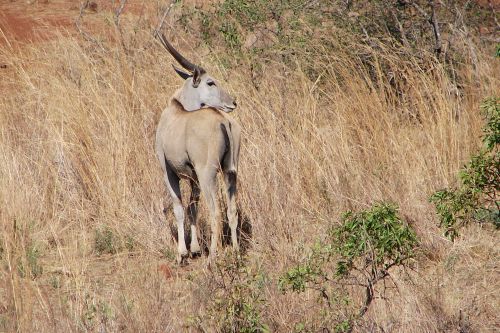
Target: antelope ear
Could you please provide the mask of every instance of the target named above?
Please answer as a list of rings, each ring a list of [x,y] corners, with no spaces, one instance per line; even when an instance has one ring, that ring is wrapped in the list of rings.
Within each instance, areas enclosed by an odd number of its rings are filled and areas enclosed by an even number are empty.
[[[192,77],[192,75],[183,71],[182,70],[178,68],[173,65],[172,66],[178,75],[185,80],[191,77]]]
[[[196,67],[193,73],[193,87],[196,88],[197,88],[201,81],[201,77],[204,72],[200,67]]]

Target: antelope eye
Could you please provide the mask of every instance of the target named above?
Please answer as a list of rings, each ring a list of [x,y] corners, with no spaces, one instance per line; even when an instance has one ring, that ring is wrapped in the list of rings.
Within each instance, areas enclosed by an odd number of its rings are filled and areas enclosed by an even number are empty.
[[[209,81],[206,83],[210,86],[215,86],[215,82],[213,81]]]

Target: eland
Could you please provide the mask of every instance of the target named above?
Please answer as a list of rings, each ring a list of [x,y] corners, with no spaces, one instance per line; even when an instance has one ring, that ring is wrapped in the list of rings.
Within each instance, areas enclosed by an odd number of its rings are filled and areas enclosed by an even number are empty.
[[[209,252],[209,263],[214,259],[221,237],[221,215],[217,197],[217,172],[223,173],[227,203],[227,215],[231,233],[232,247],[238,251],[237,229],[238,215],[236,203],[238,158],[239,158],[241,128],[238,123],[227,114],[237,107],[236,101],[201,67],[192,63],[180,54],[161,33],[155,34],[165,48],[187,72],[175,67],[174,69],[180,77],[184,79],[184,84],[174,93],[162,114],[156,131],[156,153],[162,168],[167,189],[171,197],[177,226],[178,246],[177,261],[180,265],[188,255],[184,232],[185,214],[181,196],[180,183],[181,178],[189,180],[191,188],[190,200],[187,210],[191,234],[190,251],[192,255],[201,253],[196,224],[200,193],[204,198],[210,212],[211,240]]]

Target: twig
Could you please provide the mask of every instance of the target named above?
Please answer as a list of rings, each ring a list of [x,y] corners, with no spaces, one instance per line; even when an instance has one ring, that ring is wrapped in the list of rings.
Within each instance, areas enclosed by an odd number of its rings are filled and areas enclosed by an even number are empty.
[[[434,52],[435,50],[437,56],[441,55],[442,49],[441,35],[440,33],[439,24],[437,20],[435,8],[435,4],[434,0],[429,0],[429,3],[431,7],[431,15],[428,15],[427,12],[422,9],[416,2],[412,2],[413,6],[421,13],[431,25],[433,29],[435,39],[435,43]]]
[[[431,6],[432,12],[429,23],[430,22],[433,28],[435,40],[436,42],[435,47],[435,51],[438,57],[441,54],[442,48],[441,36],[438,22],[437,21],[435,6],[435,1],[431,0],[429,2]]]
[[[166,18],[175,4],[176,0],[172,0],[171,4],[167,7],[166,8],[160,21],[158,26],[155,30],[154,32],[154,36],[155,36],[163,29],[163,25]]]
[[[123,33],[120,26],[120,16],[122,13],[124,9],[127,2],[127,0],[121,0],[119,6],[115,12],[115,17],[114,19],[115,25],[119,33],[120,37],[120,40],[123,48],[127,53],[127,49],[124,41],[123,34]]]
[[[119,19],[121,14],[124,9],[127,2],[127,0],[121,0],[120,4],[115,13],[115,24],[118,28],[119,26]]]
[[[82,29],[81,24],[82,16],[83,18],[84,9],[88,7],[90,0],[86,0],[81,3],[79,14],[79,15],[75,23],[78,31],[85,39],[96,44],[104,51],[106,51],[106,49],[94,38],[89,34]]]
[[[350,10],[352,5],[352,1],[350,0],[346,0],[345,2],[345,6],[346,10]]]
[[[494,21],[496,25],[496,28],[497,30],[500,29],[500,25],[497,19],[497,16],[496,11],[491,0],[488,0],[488,3],[489,7],[492,12]]]
[[[373,299],[374,295],[373,285],[369,282],[369,285],[366,287],[365,292],[365,300],[363,305],[359,312],[358,317],[360,317],[360,318],[367,312],[368,308],[371,303]]]
[[[402,44],[406,47],[409,48],[409,43],[406,37],[406,34],[404,28],[402,24],[398,18],[397,15],[392,7],[390,8],[390,12],[398,26],[398,27],[401,37]]]

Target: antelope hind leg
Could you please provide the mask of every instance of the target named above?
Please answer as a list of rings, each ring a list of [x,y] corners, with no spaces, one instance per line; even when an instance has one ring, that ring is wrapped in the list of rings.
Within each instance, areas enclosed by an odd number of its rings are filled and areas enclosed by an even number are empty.
[[[199,177],[201,189],[202,192],[210,212],[211,236],[211,240],[209,258],[209,265],[216,256],[217,249],[220,243],[221,237],[221,217],[219,205],[217,198],[216,183],[216,170],[209,170],[211,171],[201,173]]]
[[[224,180],[226,187],[227,211],[227,215],[229,224],[231,231],[231,237],[233,249],[239,251],[239,246],[237,236],[238,215],[236,202],[237,182],[237,174],[233,170],[228,172],[224,172]]]
[[[191,180],[191,191],[190,202],[188,206],[188,217],[190,222],[191,230],[191,236],[190,251],[192,256],[196,255],[201,253],[201,248],[199,244],[198,238],[197,227],[197,220],[198,206],[200,195],[200,189],[198,184],[196,180]]]
[[[165,175],[165,181],[167,188],[172,200],[173,208],[177,224],[178,242],[178,248],[177,263],[181,264],[188,255],[188,253],[185,241],[184,226],[184,210],[181,199],[181,195],[179,183],[180,179],[167,165]]]

